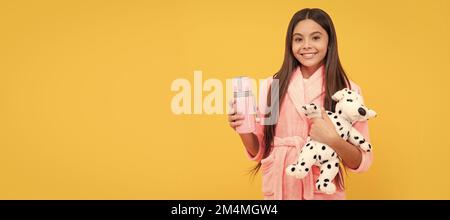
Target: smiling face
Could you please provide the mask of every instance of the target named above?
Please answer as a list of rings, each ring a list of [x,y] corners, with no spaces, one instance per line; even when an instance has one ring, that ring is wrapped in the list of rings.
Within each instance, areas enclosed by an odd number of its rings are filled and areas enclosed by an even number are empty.
[[[328,34],[319,24],[314,21],[310,19],[306,19],[297,23],[294,29],[292,39],[292,52],[296,59],[303,65],[308,68],[317,68],[323,64],[327,53],[328,41]]]

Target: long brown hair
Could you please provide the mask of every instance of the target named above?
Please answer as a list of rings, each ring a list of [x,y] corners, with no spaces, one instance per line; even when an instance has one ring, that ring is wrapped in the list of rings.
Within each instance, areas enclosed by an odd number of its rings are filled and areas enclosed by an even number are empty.
[[[326,110],[334,111],[336,102],[330,97],[336,92],[350,85],[349,81],[341,64],[338,54],[338,47],[335,29],[332,21],[329,15],[321,9],[315,8],[305,8],[295,13],[291,19],[286,34],[285,51],[283,64],[278,72],[274,74],[273,78],[278,79],[279,85],[279,98],[275,102],[271,104],[270,93],[271,95],[271,89],[270,87],[267,97],[268,106],[275,105],[281,106],[286,94],[292,74],[300,65],[299,61],[295,58],[292,52],[292,42],[294,29],[298,22],[307,19],[311,19],[320,25],[327,33],[329,38],[327,52],[325,59],[325,97],[323,105]],[[265,152],[262,158],[266,158],[270,153],[273,146],[273,140],[275,135],[275,131],[277,123],[270,125],[264,125],[264,144],[260,145],[265,148]],[[339,185],[343,188],[344,184],[340,166],[339,178],[337,179]],[[254,174],[258,172],[261,166],[261,161],[250,171]]]

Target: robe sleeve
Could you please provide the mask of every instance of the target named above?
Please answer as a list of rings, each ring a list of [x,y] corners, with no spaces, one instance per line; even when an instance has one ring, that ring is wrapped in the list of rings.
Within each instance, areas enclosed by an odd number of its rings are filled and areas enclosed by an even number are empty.
[[[370,152],[366,152],[362,150],[362,149],[358,147],[358,148],[362,154],[362,159],[360,164],[358,168],[354,169],[347,167],[347,169],[354,173],[360,173],[368,171],[373,161],[373,148]],[[361,122],[356,122],[353,126],[355,129],[359,131],[368,142],[370,142],[369,129],[368,125],[368,121],[365,121]],[[352,85],[352,89],[356,91],[362,96],[362,92],[360,88],[356,85]]]

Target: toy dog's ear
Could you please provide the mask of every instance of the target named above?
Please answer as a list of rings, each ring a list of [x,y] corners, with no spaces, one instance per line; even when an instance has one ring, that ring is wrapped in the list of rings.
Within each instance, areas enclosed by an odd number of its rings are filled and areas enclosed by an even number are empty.
[[[341,100],[344,96],[345,92],[350,91],[346,88],[345,88],[341,90],[336,92],[332,97],[333,100],[337,102]]]

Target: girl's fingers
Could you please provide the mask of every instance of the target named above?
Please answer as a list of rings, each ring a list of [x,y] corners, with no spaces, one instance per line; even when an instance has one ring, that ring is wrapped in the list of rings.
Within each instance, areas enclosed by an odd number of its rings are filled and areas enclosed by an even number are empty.
[[[233,115],[229,116],[229,122],[238,121],[242,120],[243,118],[244,120],[244,115],[238,114]]]
[[[242,123],[242,121],[236,121],[234,122],[230,122],[230,126],[233,128],[237,128],[236,127],[241,125]]]
[[[322,117],[327,124],[334,126],[332,121],[331,120],[328,116],[324,108],[322,107],[321,111],[322,115]]]
[[[233,97],[231,100],[230,98],[229,104],[230,110],[228,116],[228,120],[231,128],[232,127],[234,129],[242,124],[242,120],[243,120],[245,116],[241,114],[237,113],[236,108],[236,101]]]
[[[235,104],[235,99],[233,98],[232,97],[229,101],[229,106],[233,106],[231,105]]]
[[[229,115],[234,115],[236,113],[235,109],[231,107],[229,113]]]
[[[232,115],[236,113],[237,112],[236,109],[236,103],[234,102],[228,107],[230,108],[229,115]]]
[[[228,106],[230,110],[230,114],[233,114],[231,113],[234,109],[235,111],[235,103],[236,103],[234,98],[231,98],[228,103]]]

